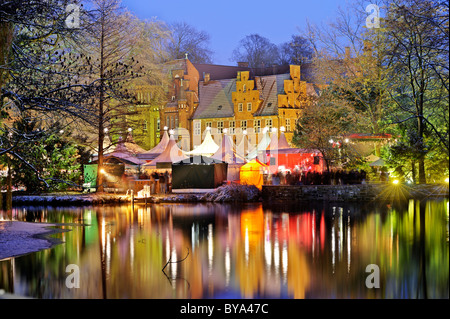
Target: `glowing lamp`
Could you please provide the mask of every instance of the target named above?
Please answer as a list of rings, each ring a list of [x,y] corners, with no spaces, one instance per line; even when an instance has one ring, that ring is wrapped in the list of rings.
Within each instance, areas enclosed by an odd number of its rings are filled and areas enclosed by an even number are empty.
[[[347,137],[345,140],[345,143],[349,143],[349,139]]]
[[[267,133],[269,130],[268,126],[267,128],[266,126],[263,130],[263,133]]]
[[[165,130],[163,131],[165,131],[169,130],[168,129],[167,125],[166,127],[165,125],[163,129]]]
[[[247,135],[247,130],[243,130],[242,134],[243,133],[245,135]]]
[[[332,140],[331,138],[329,141],[330,144],[333,144],[334,142],[333,138]]]
[[[211,127],[207,126],[209,127],[206,127],[206,130],[209,131],[211,130]]]
[[[228,130],[227,129],[223,129],[223,133],[226,134],[228,133]]]
[[[128,132],[132,132],[132,128],[128,128]]]
[[[272,130],[272,133],[276,133],[277,129],[278,128],[273,127],[275,128],[272,128],[271,132]]]
[[[283,126],[281,126],[280,129],[281,132],[285,132],[286,130],[287,129]]]
[[[172,135],[174,135],[175,131],[173,130],[169,130],[169,134]]]

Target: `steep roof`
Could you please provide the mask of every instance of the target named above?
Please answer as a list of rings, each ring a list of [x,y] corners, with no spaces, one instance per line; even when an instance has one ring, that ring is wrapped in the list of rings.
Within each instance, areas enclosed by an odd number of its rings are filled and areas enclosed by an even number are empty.
[[[203,81],[199,83],[199,100],[200,102],[192,118],[195,119],[214,118],[231,117],[234,115],[234,106],[232,102],[232,92],[236,90],[236,79],[226,79],[224,80],[209,81],[206,85]]]
[[[279,74],[270,76],[256,77],[255,80],[256,87],[260,92],[260,97],[263,101],[258,109],[254,114],[254,116],[263,116],[274,115],[278,114],[278,94],[284,94],[284,81],[290,79],[290,74]]]

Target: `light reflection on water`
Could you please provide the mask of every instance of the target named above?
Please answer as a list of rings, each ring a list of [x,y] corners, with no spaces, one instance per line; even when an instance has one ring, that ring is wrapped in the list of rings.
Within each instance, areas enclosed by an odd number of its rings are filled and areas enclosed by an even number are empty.
[[[0,289],[21,295],[39,298],[297,298],[448,298],[449,249],[448,244],[448,199],[423,202],[413,201],[403,204],[345,204],[285,205],[269,206],[261,204],[230,205],[212,204],[172,204],[144,206],[114,206],[79,208],[57,208],[27,207],[15,208],[11,213],[0,212],[0,219],[52,223],[73,223],[81,226],[64,226],[72,231],[54,235],[66,242],[50,249],[0,262]],[[367,289],[365,267],[370,264],[377,264],[380,268],[380,289]],[[66,268],[71,263],[80,267],[80,289],[70,289],[65,286]]]

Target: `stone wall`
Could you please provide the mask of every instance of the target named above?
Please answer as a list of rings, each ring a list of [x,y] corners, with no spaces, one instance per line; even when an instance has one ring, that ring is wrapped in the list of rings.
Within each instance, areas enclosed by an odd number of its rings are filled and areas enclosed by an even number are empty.
[[[436,185],[432,184],[411,186],[407,185],[379,184],[365,184],[363,185],[319,185],[297,186],[288,186],[282,185],[278,186],[268,185],[264,185],[262,189],[262,195],[263,201],[356,201],[389,200],[400,200],[445,197],[449,197],[449,190],[448,185]]]

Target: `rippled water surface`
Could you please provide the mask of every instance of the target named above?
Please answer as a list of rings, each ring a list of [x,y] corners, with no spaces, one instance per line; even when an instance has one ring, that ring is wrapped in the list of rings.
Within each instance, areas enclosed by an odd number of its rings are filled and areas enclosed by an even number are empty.
[[[65,242],[47,250],[0,261],[0,289],[20,295],[41,298],[294,298],[449,298],[449,292],[448,199],[443,200],[411,201],[401,204],[348,204],[268,205],[259,203],[239,205],[205,204],[160,204],[148,206],[124,206],[69,208],[20,207],[10,212],[0,212],[0,220],[12,220],[71,224],[61,227],[70,231],[53,235]],[[71,272],[65,272],[68,265],[78,265],[80,288],[68,288],[66,282]],[[378,266],[380,288],[368,288],[365,282],[376,283],[375,272],[365,272],[368,265]]]

